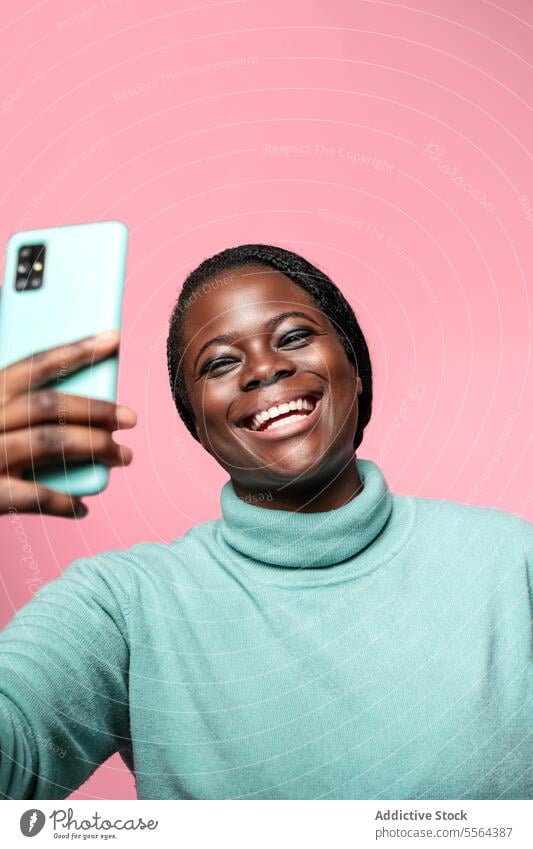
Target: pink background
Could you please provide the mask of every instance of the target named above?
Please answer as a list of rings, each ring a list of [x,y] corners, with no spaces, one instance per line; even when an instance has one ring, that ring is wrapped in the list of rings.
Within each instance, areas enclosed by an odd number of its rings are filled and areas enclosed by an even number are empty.
[[[145,540],[169,541],[196,523],[219,516],[218,493],[227,476],[188,434],[174,410],[167,379],[165,349],[168,316],[186,273],[207,255],[231,245],[255,240],[297,250],[326,270],[341,287],[357,311],[373,354],[375,407],[359,456],[379,462],[393,491],[500,507],[533,520],[531,319],[533,212],[531,141],[533,7],[527,0],[412,0],[409,6],[378,0],[293,0],[275,5],[275,15],[263,0],[203,3],[192,0],[4,2],[0,36],[2,61],[0,235],[4,243],[14,230],[119,217],[131,228],[118,399],[139,411],[139,426],[117,438],[133,447],[136,456],[130,468],[113,471],[110,487],[100,497],[87,499],[91,514],[81,522],[45,517],[20,516],[36,565],[31,573],[22,560],[20,537],[7,517],[0,519],[2,547],[0,626],[32,596],[31,578],[41,583],[58,576],[73,559]],[[134,798],[133,780],[117,756],[102,766],[74,798]]]

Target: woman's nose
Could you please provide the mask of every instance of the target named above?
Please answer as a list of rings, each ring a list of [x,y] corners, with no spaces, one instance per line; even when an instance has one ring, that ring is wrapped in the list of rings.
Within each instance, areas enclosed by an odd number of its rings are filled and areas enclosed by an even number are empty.
[[[269,385],[276,382],[282,377],[292,375],[296,370],[296,366],[286,357],[280,352],[271,352],[263,354],[258,354],[253,357],[249,358],[245,366],[241,371],[240,380],[240,384],[242,391],[248,391],[255,388]]]

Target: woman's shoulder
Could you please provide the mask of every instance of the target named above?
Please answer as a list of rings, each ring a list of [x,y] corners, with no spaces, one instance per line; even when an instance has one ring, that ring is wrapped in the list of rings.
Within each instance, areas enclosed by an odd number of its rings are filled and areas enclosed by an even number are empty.
[[[396,496],[400,498],[409,498],[414,507],[417,518],[416,524],[430,529],[432,534],[453,534],[459,541],[470,538],[483,540],[485,544],[496,544],[500,546],[503,542],[517,546],[528,553],[533,560],[533,523],[517,513],[500,507],[465,503],[459,500],[429,498],[416,496]]]
[[[128,547],[108,549],[88,558],[79,558],[86,563],[92,564],[95,569],[101,568],[118,577],[125,571],[142,575],[180,567],[184,569],[194,561],[203,550],[212,548],[218,520],[214,519],[193,525],[182,534],[167,541],[140,541]]]
[[[132,599],[151,592],[159,593],[161,586],[170,586],[178,581],[181,586],[196,584],[199,580],[203,583],[214,570],[205,568],[211,559],[210,552],[215,550],[216,543],[213,538],[217,520],[210,520],[193,526],[181,535],[169,541],[140,541],[126,548],[113,548],[78,558],[68,564],[59,578],[46,584],[40,592],[46,595],[64,593],[69,586],[80,588],[101,603],[111,606],[127,618]]]

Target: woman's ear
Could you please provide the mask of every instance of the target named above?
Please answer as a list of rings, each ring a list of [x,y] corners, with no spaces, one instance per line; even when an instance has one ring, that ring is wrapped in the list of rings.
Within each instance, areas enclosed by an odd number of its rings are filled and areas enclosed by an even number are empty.
[[[363,384],[358,372],[356,364],[350,361],[351,366],[353,371],[356,387],[355,391],[357,396],[361,395],[363,391]]]

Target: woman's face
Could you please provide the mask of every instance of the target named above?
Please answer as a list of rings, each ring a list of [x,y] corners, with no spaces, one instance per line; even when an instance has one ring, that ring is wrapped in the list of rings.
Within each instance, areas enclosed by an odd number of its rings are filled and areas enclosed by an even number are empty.
[[[294,481],[329,479],[354,457],[353,444],[358,418],[358,397],[362,390],[361,380],[347,357],[333,326],[307,293],[282,273],[259,266],[244,266],[212,279],[200,287],[187,309],[184,319],[184,374],[199,439],[235,481],[243,485],[257,488]]]

